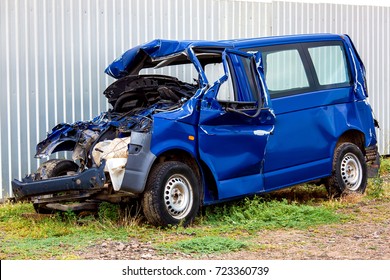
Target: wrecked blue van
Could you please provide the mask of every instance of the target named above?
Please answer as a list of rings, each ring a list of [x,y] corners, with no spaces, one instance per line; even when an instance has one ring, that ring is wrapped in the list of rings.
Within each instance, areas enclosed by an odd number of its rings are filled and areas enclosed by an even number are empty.
[[[72,151],[72,159],[51,159],[43,163],[36,172],[20,180],[14,179],[12,185],[15,199],[30,199],[38,212],[58,210],[78,210],[94,208],[101,200],[115,203],[140,201],[145,216],[150,223],[157,226],[191,222],[202,206],[256,194],[262,194],[301,183],[313,181],[324,184],[330,196],[339,196],[348,192],[364,193],[368,178],[378,175],[379,161],[375,128],[376,124],[368,99],[364,65],[348,35],[315,34],[236,40],[212,41],[184,41],[156,40],[130,49],[108,66],[104,72],[117,79],[103,92],[112,108],[104,112],[92,120],[58,124],[37,147],[36,158],[46,158],[59,151]]]

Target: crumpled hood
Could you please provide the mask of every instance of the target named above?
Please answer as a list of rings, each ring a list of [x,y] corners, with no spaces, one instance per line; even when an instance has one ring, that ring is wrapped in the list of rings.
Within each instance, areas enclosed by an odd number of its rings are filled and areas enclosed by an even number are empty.
[[[145,54],[154,59],[160,57],[164,57],[175,54],[180,53],[186,50],[194,41],[182,41],[168,40],[156,39],[148,43],[140,45],[130,49],[124,53],[118,58],[114,61],[105,69],[105,73],[117,79],[124,77],[130,74],[133,68],[137,66],[142,60]]]

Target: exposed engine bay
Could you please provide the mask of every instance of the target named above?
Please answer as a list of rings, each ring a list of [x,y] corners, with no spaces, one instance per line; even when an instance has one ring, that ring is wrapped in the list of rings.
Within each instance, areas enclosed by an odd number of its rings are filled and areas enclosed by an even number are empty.
[[[71,177],[89,172],[96,172],[96,182],[91,182],[96,188],[87,191],[83,186],[83,178],[76,177],[57,182],[66,186],[70,183],[69,191],[63,196],[63,187],[59,189],[65,201],[83,200],[87,197],[95,197],[98,193],[99,199],[111,201],[110,194],[120,189],[128,154],[128,146],[133,132],[149,133],[153,125],[153,115],[160,112],[171,111],[179,108],[189,99],[193,96],[199,87],[198,83],[191,84],[183,82],[174,77],[159,75],[131,75],[120,79],[111,84],[103,93],[113,108],[88,121],[78,121],[72,124],[62,123],[55,126],[45,139],[38,144],[35,157],[40,158],[45,158],[56,152],[67,151],[72,151],[72,160],[50,160],[44,163],[36,172],[25,177],[20,184],[27,183],[33,188],[34,182],[44,181],[51,178]],[[20,188],[15,188],[15,196],[20,199],[30,199],[34,201],[36,208],[43,205],[47,208],[62,210],[77,210],[77,207],[66,208],[56,202],[61,201],[56,194],[56,188],[52,187],[50,182],[50,187],[42,187],[41,196],[30,196],[28,190]],[[79,194],[85,192],[85,196]]]
[[[95,145],[100,142],[117,138],[122,138],[130,136],[132,131],[143,132],[149,132],[153,123],[152,115],[159,112],[174,110],[181,107],[195,92],[199,88],[198,84],[191,84],[182,82],[175,78],[161,75],[143,75],[141,76],[127,76],[118,80],[109,86],[103,93],[107,98],[113,109],[102,113],[90,121],[78,121],[72,124],[60,124],[53,128],[48,137],[37,145],[37,150],[36,157],[45,157],[55,152],[62,151],[73,151],[72,160],[79,160],[81,170],[94,164],[100,165],[100,162],[95,162],[92,160],[100,157],[93,157],[91,154],[94,150]],[[102,148],[98,146],[94,152],[98,151]]]

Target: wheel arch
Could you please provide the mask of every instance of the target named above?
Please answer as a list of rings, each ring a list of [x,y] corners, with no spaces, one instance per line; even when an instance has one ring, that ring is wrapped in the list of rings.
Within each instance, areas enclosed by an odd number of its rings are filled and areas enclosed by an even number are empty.
[[[352,143],[359,147],[359,148],[365,156],[365,136],[363,132],[359,130],[355,129],[345,131],[343,134],[341,134],[337,141],[335,146],[333,149],[333,156],[335,151],[341,144],[342,144],[347,142]]]
[[[329,175],[333,175],[333,164],[332,164],[337,148],[344,143],[352,143],[356,145],[362,152],[365,157],[366,152],[365,151],[365,136],[363,132],[357,129],[350,129],[345,131],[336,139],[338,140],[334,142],[330,148],[329,153],[329,157],[330,161],[329,162],[328,168]]]
[[[181,149],[170,149],[172,150],[167,150],[158,155],[152,165],[151,169],[156,165],[162,162],[171,161],[180,161],[188,165],[194,172],[197,178],[200,185],[200,189],[202,193],[200,194],[201,204],[206,204],[210,203],[218,198],[218,190],[215,179],[212,172],[205,162],[196,158],[189,152],[185,150]]]
[[[200,171],[199,166],[194,156],[189,152],[185,150],[181,149],[171,149],[165,151],[158,155],[156,155],[156,158],[152,165],[152,167],[159,163],[169,161],[180,161],[187,164],[191,169],[193,169],[199,179],[200,177]]]
[[[203,182],[202,177],[203,179],[201,168],[198,163],[194,156],[189,152],[185,150],[175,148],[177,149],[173,149],[167,150],[156,156],[156,158],[153,163],[150,169],[151,170],[158,164],[163,162],[172,161],[179,161],[184,163],[189,166],[194,173],[201,187],[200,189],[203,189]],[[203,202],[203,191],[201,194],[201,199]]]

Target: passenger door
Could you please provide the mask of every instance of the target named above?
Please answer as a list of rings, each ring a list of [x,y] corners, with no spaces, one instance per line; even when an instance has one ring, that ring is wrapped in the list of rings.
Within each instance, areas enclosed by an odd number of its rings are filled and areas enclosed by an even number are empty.
[[[202,160],[210,169],[216,181],[218,194],[212,199],[217,200],[230,198],[247,194],[260,192],[264,189],[262,173],[265,148],[269,137],[274,128],[274,115],[270,107],[269,98],[263,80],[262,74],[256,65],[256,58],[251,54],[230,50],[226,50],[223,54],[223,65],[225,74],[211,86],[205,94],[201,103],[201,108],[198,132],[199,144],[199,153]]]

